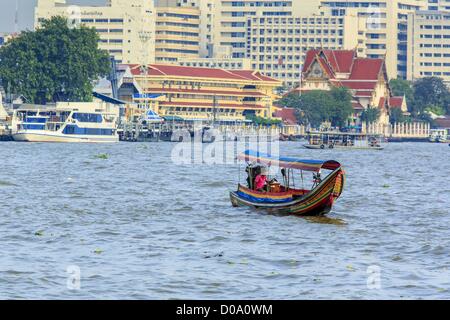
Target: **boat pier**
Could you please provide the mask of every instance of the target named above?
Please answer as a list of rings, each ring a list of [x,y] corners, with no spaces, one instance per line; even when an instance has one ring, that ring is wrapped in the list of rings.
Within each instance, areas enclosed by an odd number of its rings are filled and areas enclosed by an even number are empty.
[[[362,128],[362,132],[368,134],[375,134],[382,135],[387,138],[391,142],[428,142],[431,131],[431,124],[424,122],[405,122],[401,123],[396,123],[387,125],[381,124],[371,124],[367,125],[363,123]]]
[[[0,123],[0,141],[10,141],[14,140],[12,138],[11,130],[9,129],[3,129]]]
[[[190,123],[173,123],[171,122],[156,124],[135,123],[125,123],[118,129],[120,141],[137,142],[157,142],[161,141],[174,142],[182,142],[187,132],[192,139],[196,133],[201,132],[203,142],[224,141],[237,141],[247,139],[258,138],[279,139],[284,141],[289,140],[294,140],[304,137],[306,130],[303,126],[297,126],[288,128],[281,126],[268,126],[246,125],[237,124],[235,125],[212,125],[206,124],[198,125]]]

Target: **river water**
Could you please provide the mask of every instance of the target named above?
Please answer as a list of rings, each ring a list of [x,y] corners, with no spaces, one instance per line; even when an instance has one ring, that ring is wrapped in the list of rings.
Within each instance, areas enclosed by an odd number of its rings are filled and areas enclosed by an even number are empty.
[[[34,144],[6,142],[0,144],[0,298],[15,299],[267,299],[385,299],[450,298],[450,148],[443,144],[413,143],[390,144],[385,151],[308,150],[301,148],[302,142],[281,142],[280,147],[282,155],[339,160],[348,174],[345,190],[327,219],[308,219],[291,216],[276,216],[244,208],[231,208],[228,192],[236,186],[238,166],[176,165],[171,160],[172,143],[123,143],[107,145],[73,144]]]

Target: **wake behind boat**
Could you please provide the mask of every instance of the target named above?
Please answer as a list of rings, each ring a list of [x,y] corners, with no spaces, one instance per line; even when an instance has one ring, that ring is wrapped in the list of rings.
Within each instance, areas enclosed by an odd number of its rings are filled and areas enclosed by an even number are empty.
[[[247,162],[247,166],[246,171],[248,175],[246,187],[239,183],[236,191],[230,192],[230,198],[233,206],[237,207],[244,206],[263,209],[273,213],[301,215],[323,215],[330,212],[335,201],[340,197],[344,186],[345,174],[341,164],[336,161],[306,160],[283,157],[277,157],[267,154],[248,150],[237,157],[239,159]],[[280,168],[283,181],[283,185],[275,179],[270,181],[261,189],[258,185],[262,177],[264,177],[265,166],[272,166]],[[304,188],[304,171],[309,172],[313,172],[313,184],[310,189]],[[321,177],[322,170],[328,170],[330,173],[324,178]],[[300,177],[302,188],[295,187],[296,179],[298,184],[298,181]],[[294,176],[294,170],[300,171],[300,175]]]
[[[29,105],[25,105],[14,111],[12,122],[12,136],[15,141],[40,142],[78,142],[107,143],[118,142],[119,138],[117,132],[117,123],[119,112],[117,108],[109,107],[105,104],[100,102],[89,103],[85,102],[69,103],[58,102],[56,105],[45,106]]]

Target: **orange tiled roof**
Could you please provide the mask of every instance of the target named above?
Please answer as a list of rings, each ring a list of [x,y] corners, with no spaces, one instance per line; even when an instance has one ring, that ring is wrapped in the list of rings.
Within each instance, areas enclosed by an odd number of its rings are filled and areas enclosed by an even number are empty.
[[[174,76],[179,77],[202,78],[209,78],[231,80],[242,80],[268,82],[280,82],[277,80],[266,76],[257,71],[243,70],[228,70],[216,68],[211,68],[191,67],[171,65],[153,64],[148,64],[148,75],[153,76]],[[141,66],[135,64],[130,66],[133,75],[141,75]]]
[[[257,97],[265,97],[266,95],[260,92],[254,91],[242,92],[244,91],[234,91],[212,90],[206,90],[188,89],[168,88],[149,88],[145,90],[152,93],[184,93],[197,94],[226,95],[242,96]]]
[[[404,101],[404,97],[402,96],[394,96],[396,97],[391,97],[389,101],[389,105],[392,107],[397,108],[401,108]]]

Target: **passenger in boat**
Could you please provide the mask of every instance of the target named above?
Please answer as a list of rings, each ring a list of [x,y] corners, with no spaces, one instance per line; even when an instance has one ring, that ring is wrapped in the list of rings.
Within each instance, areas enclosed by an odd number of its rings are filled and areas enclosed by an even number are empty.
[[[260,191],[266,191],[267,183],[267,176],[268,172],[267,168],[263,167],[262,169],[261,167],[261,173],[256,176],[254,186],[255,184],[255,190]]]

